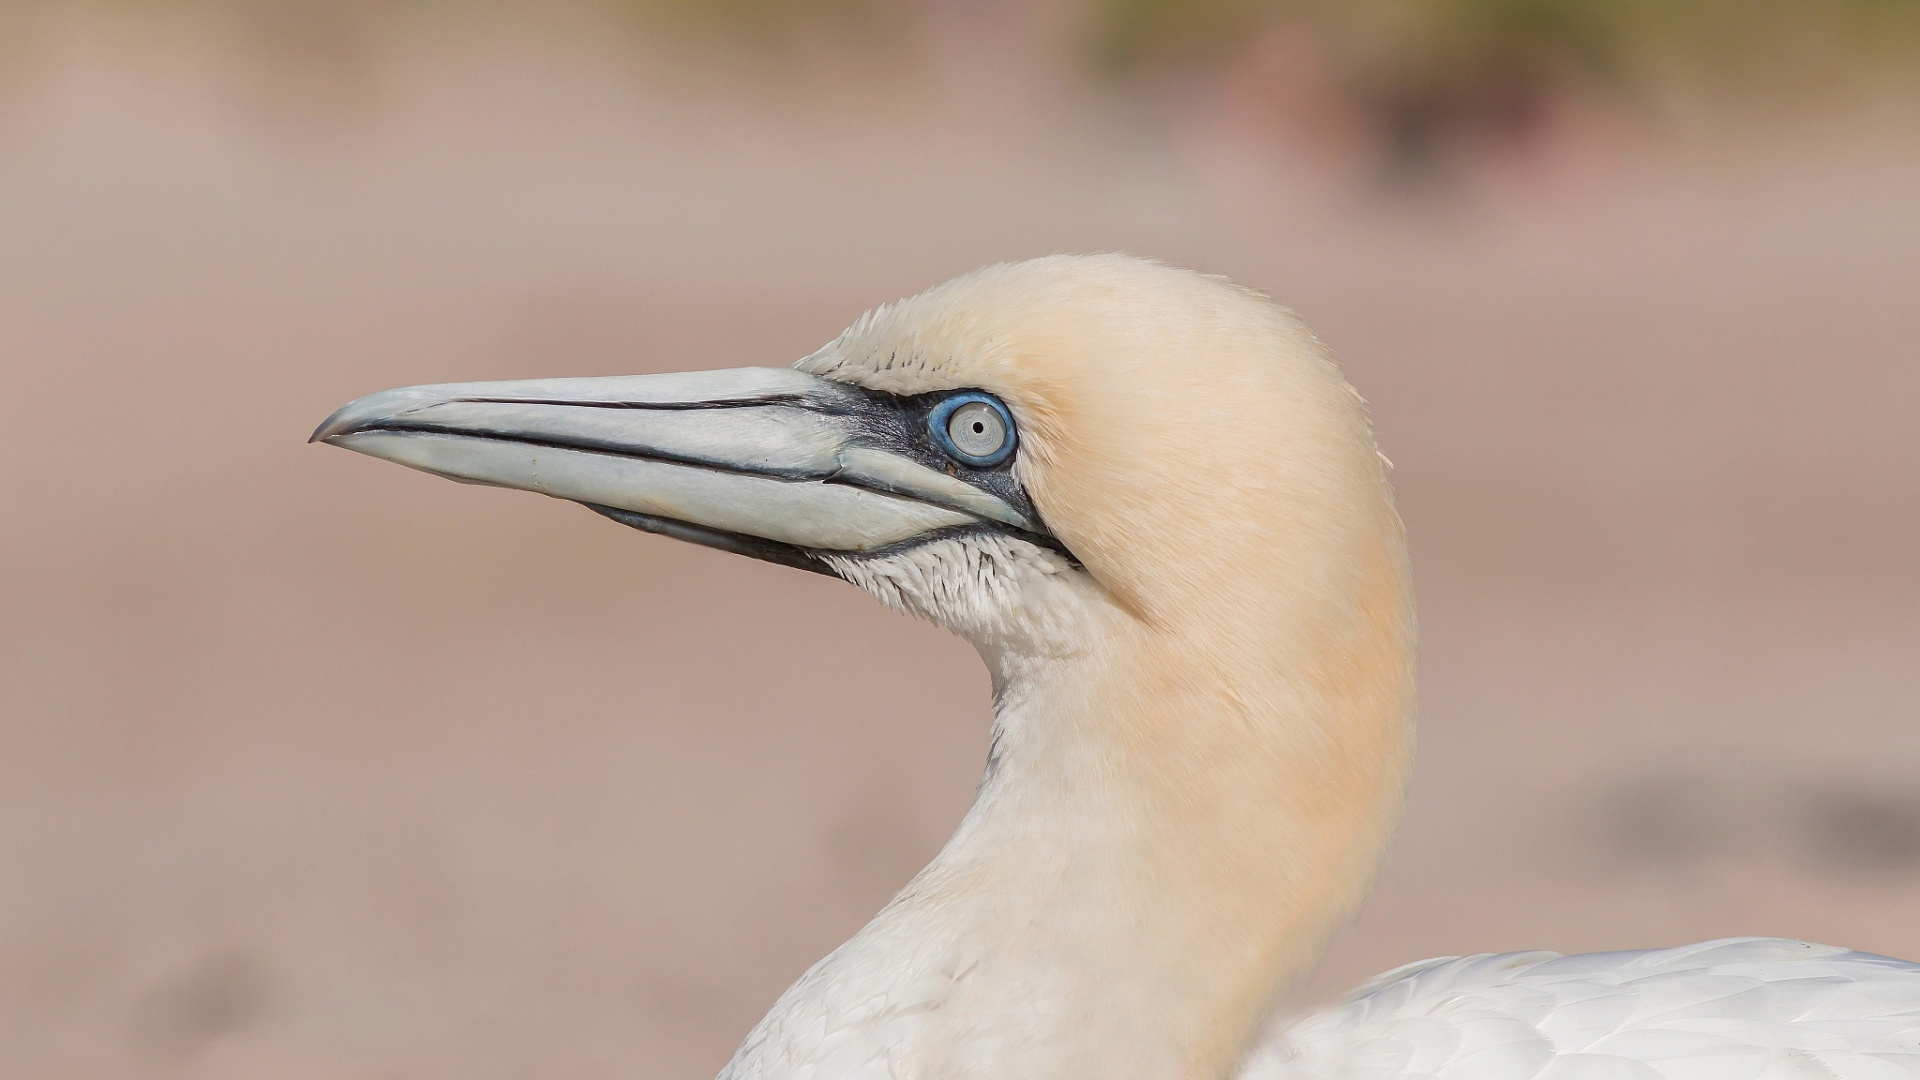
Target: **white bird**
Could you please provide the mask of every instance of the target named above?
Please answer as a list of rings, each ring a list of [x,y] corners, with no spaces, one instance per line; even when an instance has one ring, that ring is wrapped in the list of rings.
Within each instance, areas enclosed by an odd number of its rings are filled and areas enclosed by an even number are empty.
[[[1920,965],[1794,941],[1732,940],[1663,951],[1564,956],[1536,953],[1431,960],[1382,975],[1339,1006],[1260,1030],[1274,996],[1305,974],[1366,894],[1400,807],[1411,753],[1415,618],[1403,533],[1362,404],[1319,341],[1287,310],[1225,281],[1123,256],[1059,256],[986,268],[872,312],[793,368],[427,386],[378,393],[342,408],[313,437],[441,475],[568,498],[638,528],[837,576],[973,642],[993,675],[993,743],[976,801],[944,849],[857,935],[811,969],[777,1001],[722,1072],[722,1080],[1313,1080],[1424,1077],[1488,1080],[1920,1079]]]

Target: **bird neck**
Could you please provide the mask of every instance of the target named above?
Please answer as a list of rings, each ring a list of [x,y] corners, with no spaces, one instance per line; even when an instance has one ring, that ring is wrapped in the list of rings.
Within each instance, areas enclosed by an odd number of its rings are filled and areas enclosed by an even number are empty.
[[[975,803],[944,850],[863,931],[797,982],[749,1038],[723,1078],[912,1076],[916,1080],[1101,1077],[1105,1080],[1208,1080],[1230,1074],[1276,993],[1308,970],[1365,894],[1397,814],[1411,746],[1412,617],[1396,520],[1392,535],[1354,578],[1355,588],[1320,605],[1214,611],[1216,618],[1177,623],[1113,614],[1094,632],[1095,646],[1058,656],[982,648],[996,679],[995,745]]]

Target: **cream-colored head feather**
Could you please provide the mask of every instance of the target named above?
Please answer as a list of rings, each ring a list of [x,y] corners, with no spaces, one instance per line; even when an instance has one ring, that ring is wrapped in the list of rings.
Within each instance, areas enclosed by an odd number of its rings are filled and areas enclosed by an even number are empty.
[[[1023,443],[1016,470],[1050,524],[1118,602],[1150,620],[1174,622],[1199,614],[1185,593],[1225,585],[1257,606],[1308,601],[1317,590],[1302,591],[1349,551],[1352,530],[1397,529],[1362,405],[1320,343],[1288,310],[1231,283],[1144,260],[1116,255],[1052,257],[982,269],[865,315],[838,339],[796,366],[815,374],[900,395],[974,386],[1000,395],[1016,415]],[[1284,588],[1248,597],[1247,574],[1265,569],[1284,576]],[[1204,620],[1215,624],[1222,612],[1210,605]]]

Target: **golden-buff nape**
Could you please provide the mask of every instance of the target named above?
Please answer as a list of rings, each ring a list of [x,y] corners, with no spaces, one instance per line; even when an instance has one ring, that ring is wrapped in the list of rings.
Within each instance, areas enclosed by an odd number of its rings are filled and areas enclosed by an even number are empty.
[[[973,637],[993,670],[999,702],[996,753],[978,803],[946,851],[867,932],[888,935],[926,915],[924,931],[961,943],[968,977],[953,983],[953,1025],[1026,1009],[1019,1036],[974,1030],[920,1034],[923,1047],[956,1056],[927,1076],[1055,1076],[1098,1067],[1108,1076],[1218,1076],[1233,1064],[1277,988],[1307,969],[1365,893],[1399,807],[1411,742],[1413,615],[1403,535],[1361,403],[1321,343],[1287,310],[1225,281],[1125,256],[1062,256],[986,268],[871,313],[798,367],[895,395],[974,387],[999,396],[1013,412],[1021,438],[1016,473],[1049,528],[1084,566],[1084,575],[949,543],[847,575],[887,600]],[[956,1062],[984,1054],[1007,1072],[965,1071]]]

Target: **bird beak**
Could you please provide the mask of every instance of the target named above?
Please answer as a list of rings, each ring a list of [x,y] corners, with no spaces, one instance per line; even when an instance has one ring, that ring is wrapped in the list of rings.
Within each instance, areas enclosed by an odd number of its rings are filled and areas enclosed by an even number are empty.
[[[329,417],[311,438],[459,481],[530,490],[579,503],[636,528],[814,571],[834,573],[823,556],[870,556],[962,530],[997,527],[1053,545],[1026,508],[942,469],[939,460],[924,450],[925,407],[900,399],[788,369],[748,368],[642,376],[429,385],[385,391],[352,402]]]

